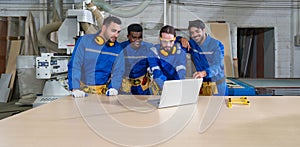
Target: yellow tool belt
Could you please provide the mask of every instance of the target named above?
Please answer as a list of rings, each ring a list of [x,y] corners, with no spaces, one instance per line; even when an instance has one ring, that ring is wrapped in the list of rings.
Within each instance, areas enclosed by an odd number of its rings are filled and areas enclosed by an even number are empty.
[[[121,90],[128,93],[129,92],[130,92],[132,86],[141,86],[142,90],[144,91],[149,88],[150,79],[146,74],[146,76],[144,75],[142,76],[141,76],[137,78],[123,78],[122,81],[122,85]]]
[[[218,90],[217,87],[216,82],[203,82],[202,85],[200,93],[200,95],[205,96],[212,96],[214,94],[218,94]]]
[[[101,95],[102,94],[106,94],[107,89],[108,91],[107,85],[103,85],[91,86],[83,85],[81,88],[84,92],[93,94],[97,94]]]
[[[215,82],[203,82],[202,85],[200,92],[200,95],[207,96],[211,96],[215,94],[218,94],[218,90],[217,85],[222,83],[226,80],[225,77]]]

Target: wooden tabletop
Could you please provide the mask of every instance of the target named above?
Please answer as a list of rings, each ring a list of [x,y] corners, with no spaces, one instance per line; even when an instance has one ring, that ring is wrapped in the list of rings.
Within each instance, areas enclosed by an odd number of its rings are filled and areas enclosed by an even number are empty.
[[[66,97],[55,101],[21,113],[5,119],[0,120],[0,147],[64,147],[135,146],[181,146],[230,147],[251,147],[255,146],[263,147],[270,146],[274,147],[291,146],[300,146],[300,96],[252,96],[247,97],[250,101],[251,106],[243,105],[235,105],[231,108],[226,107],[226,101],[228,97],[199,97],[198,104],[167,108],[161,109],[157,109],[147,104],[144,100],[154,97],[140,96],[124,96],[112,97],[92,95],[81,99],[74,99],[71,97]],[[205,131],[201,131],[200,126],[204,124],[206,116],[215,116],[215,121]],[[222,105],[220,109],[214,105],[216,101],[221,101]]]

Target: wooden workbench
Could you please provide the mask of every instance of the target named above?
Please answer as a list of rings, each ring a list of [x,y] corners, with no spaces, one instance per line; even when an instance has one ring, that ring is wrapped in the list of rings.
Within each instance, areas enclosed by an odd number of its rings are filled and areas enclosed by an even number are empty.
[[[119,96],[122,104],[114,97],[90,95],[89,97],[74,100],[72,97],[66,97],[55,101],[21,113],[5,119],[0,120],[0,147],[7,147],[80,147],[119,146],[123,145],[134,146],[144,146],[148,145],[163,146],[184,146],[227,147],[264,147],[268,146],[277,147],[285,147],[300,146],[300,97],[293,96],[287,97],[274,96],[248,97],[251,106],[235,105],[231,109],[227,107],[225,99],[215,121],[205,132],[199,133],[199,127],[202,121],[203,116],[208,113],[206,108],[215,97],[200,97],[198,105],[189,105],[160,109],[156,109],[142,102],[132,102],[132,96]],[[145,99],[149,97],[138,97],[141,99]]]

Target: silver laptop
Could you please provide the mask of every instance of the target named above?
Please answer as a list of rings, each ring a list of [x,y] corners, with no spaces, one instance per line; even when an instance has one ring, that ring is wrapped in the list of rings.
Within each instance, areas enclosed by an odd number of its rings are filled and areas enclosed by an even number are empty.
[[[202,78],[200,79],[193,79],[175,80],[171,80],[165,81],[163,87],[162,94],[159,99],[154,99],[148,100],[148,103],[158,108],[162,108],[182,105],[195,103],[197,102],[200,89],[203,80]]]

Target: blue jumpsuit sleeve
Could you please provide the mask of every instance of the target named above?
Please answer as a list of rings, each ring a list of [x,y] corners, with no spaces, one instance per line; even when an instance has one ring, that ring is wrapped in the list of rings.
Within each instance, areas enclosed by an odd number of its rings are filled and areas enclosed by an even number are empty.
[[[180,55],[177,59],[177,65],[176,69],[178,73],[180,79],[185,79],[186,75],[186,52],[183,50],[181,50],[181,54]]]
[[[114,88],[118,90],[120,89],[122,81],[122,78],[125,71],[125,64],[124,55],[123,51],[121,51],[115,61],[112,69],[111,84],[107,87],[110,88]]]
[[[159,87],[160,88],[162,89],[163,84],[167,79],[167,77],[162,73],[160,65],[160,56],[159,58],[158,53],[155,47],[154,46],[151,50],[151,52],[148,57],[148,61],[150,69],[152,72],[154,81],[156,82]]]
[[[176,66],[176,70],[180,79],[185,79],[186,75],[186,53],[187,49],[183,48],[181,44],[181,43],[179,44],[180,48],[180,53],[178,57],[175,59],[177,59],[176,64],[177,64]],[[174,43],[178,43],[180,42],[176,42]]]
[[[215,48],[211,49],[214,51],[213,55],[213,59],[215,59],[210,61],[212,62],[209,62],[209,66],[210,67],[206,68],[207,76],[209,78],[215,77],[216,75],[220,73],[222,69],[220,67],[221,64],[223,64],[224,56],[224,45],[220,42],[218,40],[218,45],[216,46],[212,46]]]
[[[81,88],[80,87],[81,71],[84,60],[84,49],[85,49],[84,45],[84,41],[82,41],[82,37],[80,37],[77,41],[73,52],[70,60],[68,64],[68,78],[69,90],[77,89]]]

